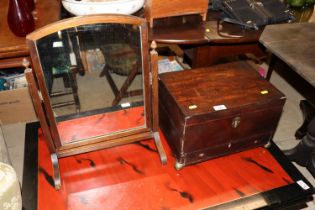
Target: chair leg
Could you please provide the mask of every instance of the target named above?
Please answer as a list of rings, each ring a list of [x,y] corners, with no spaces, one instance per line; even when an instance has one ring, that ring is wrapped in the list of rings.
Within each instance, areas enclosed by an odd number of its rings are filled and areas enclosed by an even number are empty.
[[[61,76],[63,80],[65,90],[61,91],[54,92],[50,93],[50,97],[64,96],[65,95],[72,94],[74,100],[56,103],[57,104],[52,104],[53,109],[54,108],[57,108],[69,105],[75,105],[75,108],[77,113],[80,112],[81,104],[80,106],[80,101],[78,93],[78,88],[76,78],[76,72],[77,74],[76,68],[69,69],[71,73],[63,74]],[[71,91],[68,89],[71,88]]]
[[[51,155],[51,159],[53,168],[53,175],[55,188],[56,190],[60,190],[61,188],[61,183],[60,172],[58,158],[56,153],[52,153]]]
[[[135,90],[128,92],[128,88],[135,78],[138,72],[137,71],[137,67],[134,67],[130,74],[129,74],[127,78],[120,89],[118,89],[118,88],[110,74],[109,68],[105,66],[99,76],[101,77],[105,76],[115,96],[115,97],[112,103],[113,106],[116,106],[122,98],[130,94],[130,96],[133,96],[140,95],[144,92],[141,90]]]
[[[115,96],[119,93],[117,92],[119,92],[117,87],[111,75],[110,75],[108,67],[107,68],[106,64],[102,71],[100,75],[100,77],[105,76],[108,81],[111,88]]]
[[[80,112],[80,102],[78,94],[78,88],[76,78],[76,73],[72,71],[71,78],[72,76],[71,81],[72,82],[70,82],[72,90],[75,103],[76,108],[76,112]]]
[[[270,60],[268,71],[266,76],[266,80],[270,81],[271,75],[275,67],[276,61],[277,63],[277,58],[276,56],[272,54]]]
[[[137,66],[135,66],[127,78],[118,92],[118,94],[116,94],[114,99],[112,103],[112,106],[116,106],[122,98],[123,98],[127,91],[131,83],[132,83],[136,76],[138,72],[137,71]]]

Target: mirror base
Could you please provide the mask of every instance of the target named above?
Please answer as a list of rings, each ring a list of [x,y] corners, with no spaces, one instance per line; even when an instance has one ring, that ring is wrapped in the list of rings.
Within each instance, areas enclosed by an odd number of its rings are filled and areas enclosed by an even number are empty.
[[[52,153],[51,156],[52,163],[53,169],[54,181],[54,185],[56,190],[60,190],[61,189],[61,185],[60,172],[58,158],[56,153]]]
[[[157,147],[160,158],[160,160],[162,164],[162,165],[166,165],[167,163],[167,159],[165,151],[161,142],[159,132],[154,132],[153,135],[156,146]]]

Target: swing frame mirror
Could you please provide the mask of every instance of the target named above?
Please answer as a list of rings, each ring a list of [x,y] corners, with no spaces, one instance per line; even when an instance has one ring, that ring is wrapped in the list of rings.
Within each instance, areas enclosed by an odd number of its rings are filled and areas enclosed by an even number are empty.
[[[30,51],[32,63],[32,69],[26,67],[25,75],[29,85],[29,89],[33,102],[41,127],[43,133],[50,151],[54,174],[55,188],[60,190],[61,184],[59,166],[58,160],[65,157],[88,152],[125,144],[146,139],[153,138],[156,144],[162,164],[167,164],[166,156],[162,145],[160,139],[158,131],[158,56],[155,42],[151,42],[151,52],[149,53],[148,31],[146,19],[124,15],[91,15],[89,16],[77,17],[66,19],[53,23],[35,31],[26,37]],[[144,122],[143,126],[139,126],[102,135],[93,136],[64,144],[60,138],[60,132],[52,106],[51,100],[48,90],[37,44],[39,40],[50,35],[67,29],[86,25],[101,24],[108,24],[128,24],[139,28],[141,47],[142,74]]]

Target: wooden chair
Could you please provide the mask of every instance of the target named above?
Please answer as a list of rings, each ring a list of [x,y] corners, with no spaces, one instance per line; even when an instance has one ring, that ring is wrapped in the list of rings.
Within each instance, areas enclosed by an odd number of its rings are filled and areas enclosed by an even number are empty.
[[[130,36],[130,31],[124,26],[116,26],[115,29],[119,33],[115,33],[115,39],[109,41],[103,40],[108,43],[102,47],[101,50],[105,58],[105,65],[102,71],[99,76],[101,77],[105,76],[115,96],[114,100],[112,101],[112,105],[115,106],[120,102],[122,98],[135,96],[143,94],[142,89],[131,90],[129,91],[128,89],[134,80],[137,75],[141,73],[141,61],[140,57],[141,53],[139,47],[133,37],[134,36]],[[122,76],[126,77],[122,85],[119,88],[111,74],[113,73]],[[111,33],[110,29],[108,32]]]
[[[103,52],[106,56],[106,64],[103,70],[100,75],[100,77],[105,76],[108,81],[113,92],[115,96],[114,101],[113,99],[112,105],[115,106],[119,103],[122,98],[127,97],[142,95],[142,89],[128,91],[128,89],[138,74],[141,73],[141,64],[137,61],[137,56],[133,49],[128,45],[114,44],[108,47],[111,48],[111,52]],[[125,81],[119,89],[110,73],[114,73],[126,77]],[[120,58],[123,57],[123,59]]]
[[[66,100],[62,101],[58,100],[58,102],[52,104],[52,108],[58,108],[71,105],[75,105],[76,112],[79,112],[81,107],[78,93],[77,78],[76,80],[77,73],[84,74],[83,67],[81,61],[77,55],[76,58],[76,65],[71,64],[70,55],[73,45],[70,46],[68,41],[66,40],[71,38],[65,33],[59,33],[58,35],[56,34],[50,36],[51,42],[44,42],[39,39],[38,44],[39,53],[41,54],[42,68],[51,70],[44,71],[44,75],[47,85],[48,90],[50,97],[61,97],[67,95],[72,95],[74,99],[70,100]],[[53,91],[53,84],[55,79],[61,78],[63,82],[63,88],[59,88],[57,91]],[[70,42],[74,44],[76,42]],[[53,45],[50,44],[53,43]]]

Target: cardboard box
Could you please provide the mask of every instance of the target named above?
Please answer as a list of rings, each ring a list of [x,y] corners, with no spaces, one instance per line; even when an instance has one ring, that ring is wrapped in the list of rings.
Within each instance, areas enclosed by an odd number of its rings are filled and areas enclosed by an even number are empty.
[[[21,122],[28,122],[37,121],[36,113],[35,113],[32,101],[29,93],[28,88],[24,87],[26,88],[21,88],[12,90],[0,91],[0,125],[3,124],[11,124]]]

